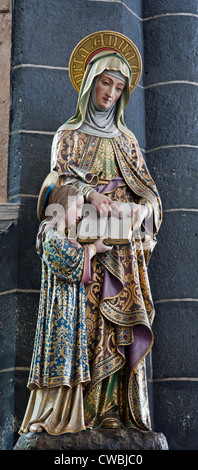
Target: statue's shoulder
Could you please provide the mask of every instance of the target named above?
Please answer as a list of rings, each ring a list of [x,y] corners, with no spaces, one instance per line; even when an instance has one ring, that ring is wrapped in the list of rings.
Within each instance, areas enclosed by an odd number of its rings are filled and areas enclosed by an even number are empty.
[[[87,144],[89,136],[83,132],[79,130],[73,130],[68,129],[64,130],[57,130],[57,131],[54,137],[52,145],[52,149],[56,149],[62,147],[68,150],[70,154],[71,149],[75,149],[79,147],[79,146],[84,148]]]
[[[115,139],[118,146],[124,147],[133,148],[138,145],[138,143],[137,139],[134,134],[128,135],[122,132],[122,133],[119,137]]]
[[[68,139],[75,140],[82,139],[86,139],[87,141],[88,135],[81,131],[82,130],[74,129],[61,129],[61,128],[57,130],[54,137],[57,140],[61,140],[65,138]]]

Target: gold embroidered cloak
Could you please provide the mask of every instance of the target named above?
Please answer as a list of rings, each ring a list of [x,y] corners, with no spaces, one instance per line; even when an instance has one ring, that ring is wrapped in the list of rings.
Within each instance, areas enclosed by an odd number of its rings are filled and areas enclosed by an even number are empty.
[[[156,186],[151,177],[141,153],[136,139],[123,134],[117,137],[106,139],[86,134],[78,130],[62,130],[55,135],[52,151],[52,168],[59,173],[62,184],[75,184],[85,195],[90,186],[115,200],[140,203],[149,202],[153,209],[150,228],[142,239],[138,234],[134,235],[130,245],[114,246],[113,250],[96,256],[94,262],[95,279],[93,284],[86,287],[86,314],[88,334],[88,350],[91,378],[91,382],[86,388],[84,394],[84,409],[86,426],[91,428],[99,426],[109,417],[117,418],[125,427],[137,427],[148,431],[151,426],[148,401],[146,377],[145,358],[153,343],[153,338],[151,327],[154,316],[154,309],[147,272],[147,265],[156,242],[155,237],[160,227],[162,216],[161,203]]]

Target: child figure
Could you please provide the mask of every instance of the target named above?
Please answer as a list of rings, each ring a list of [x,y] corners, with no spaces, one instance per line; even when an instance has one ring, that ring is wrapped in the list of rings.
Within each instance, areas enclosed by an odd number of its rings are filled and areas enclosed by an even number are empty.
[[[69,229],[81,218],[84,201],[82,193],[72,185],[62,185],[53,188],[48,197],[48,210],[51,204],[58,204],[61,210],[59,215],[48,217],[40,225],[37,237],[37,251],[42,259],[42,276],[39,308],[33,354],[28,382],[28,387],[31,391],[27,409],[19,433],[38,432],[45,430],[50,434],[58,435],[67,432],[75,432],[85,429],[83,402],[83,389],[91,380],[90,376],[87,347],[85,289],[84,284],[92,282],[93,273],[91,267],[91,259],[97,252],[101,253],[111,249],[103,243],[103,239],[99,239],[93,244],[82,247],[76,240],[68,238],[65,234],[65,227]]]

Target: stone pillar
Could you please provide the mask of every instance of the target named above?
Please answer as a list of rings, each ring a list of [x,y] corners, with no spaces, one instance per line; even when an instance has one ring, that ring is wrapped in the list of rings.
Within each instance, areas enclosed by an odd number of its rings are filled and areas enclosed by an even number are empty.
[[[197,169],[197,91],[196,56],[198,24],[197,2],[187,0],[177,1],[148,2],[144,0],[143,4],[144,66],[144,79],[146,122],[146,152],[147,164],[157,184],[163,202],[164,220],[158,238],[158,243],[150,264],[150,272],[151,286],[155,302],[156,316],[154,323],[155,342],[152,355],[153,361],[153,389],[155,430],[164,432],[168,440],[171,449],[197,449],[197,426],[198,422],[197,401],[198,390],[197,359],[197,321],[196,317],[198,301],[197,278],[197,263],[195,259],[197,251],[197,183],[196,179]]]
[[[11,0],[1,0],[0,9],[0,62],[1,66],[0,71],[0,144],[1,166],[0,195],[0,203],[5,203],[7,200],[7,177],[8,155],[9,131],[10,100],[10,69],[11,47],[12,18],[12,4]]]

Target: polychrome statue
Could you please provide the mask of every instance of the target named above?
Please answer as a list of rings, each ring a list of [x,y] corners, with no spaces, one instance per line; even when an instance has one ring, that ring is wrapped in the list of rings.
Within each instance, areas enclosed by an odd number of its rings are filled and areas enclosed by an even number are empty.
[[[29,402],[20,432],[39,432],[44,429],[51,434],[57,434],[101,427],[151,430],[151,425],[148,398],[145,359],[153,344],[152,324],[155,312],[148,277],[147,268],[162,219],[161,201],[155,184],[148,170],[135,137],[125,124],[123,111],[141,75],[141,60],[139,52],[131,40],[120,33],[105,31],[86,36],[75,48],[70,59],[70,78],[79,95],[75,115],[59,128],[53,139],[51,160],[52,184],[48,181],[40,194],[38,215],[41,222],[37,239],[43,266],[40,307],[33,356],[28,385],[31,391]],[[84,202],[90,202],[96,209],[99,216],[109,215],[118,202],[134,203],[132,211],[134,219],[132,241],[128,244],[114,245],[108,248],[100,238],[95,244],[80,246],[78,242],[69,238],[64,229],[54,228],[53,217],[45,218],[44,209],[52,203],[62,204],[67,215],[69,208],[64,198],[55,200],[55,192],[61,188],[70,191],[72,187],[77,201],[76,220],[79,205],[80,218]]]

